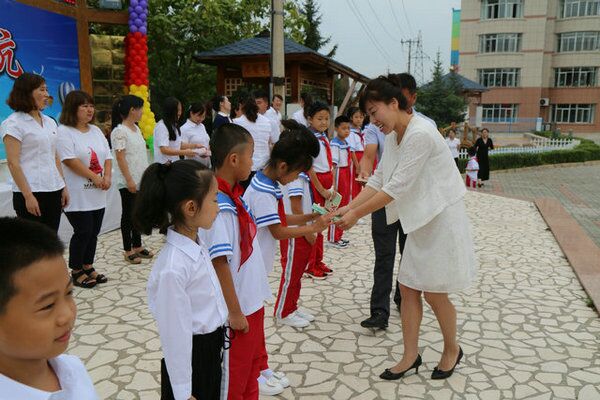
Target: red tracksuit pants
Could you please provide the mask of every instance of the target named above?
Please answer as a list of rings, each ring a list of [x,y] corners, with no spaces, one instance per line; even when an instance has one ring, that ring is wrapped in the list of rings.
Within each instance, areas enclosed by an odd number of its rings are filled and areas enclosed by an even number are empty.
[[[297,310],[299,297],[301,288],[301,280],[303,275],[307,268],[311,252],[313,246],[303,237],[299,237],[280,241],[282,272],[277,299],[274,312],[277,318],[284,318]]]
[[[363,187],[363,186],[360,182],[356,181],[356,170],[357,169],[353,168],[353,174],[352,178],[351,199],[352,199],[356,198],[360,193]],[[364,151],[356,151],[354,153],[359,163],[364,155]]]
[[[324,265],[323,261],[323,253],[324,255],[323,246],[324,238],[322,233],[318,233],[316,239],[315,244],[313,245],[307,270],[322,270]],[[324,173],[317,173],[316,175],[322,186],[327,190],[333,187],[333,176],[332,172],[328,172]],[[325,200],[311,182],[311,189],[314,202],[322,206],[325,204]]]
[[[249,326],[249,330],[246,334],[239,331],[233,332],[230,349],[224,351],[223,358],[223,381],[222,386],[223,390],[221,398],[231,400],[255,400],[259,399],[258,381],[257,380],[267,361],[267,356],[265,344],[264,325],[264,307],[250,315],[246,316]],[[228,336],[232,336],[231,329]]]
[[[335,185],[335,189],[342,197],[342,199],[339,207],[342,207],[348,204],[350,195],[353,178],[351,175],[351,169],[348,165],[348,167],[341,167],[337,168],[336,180]],[[335,225],[330,225],[328,233],[328,240],[331,242],[336,242],[342,239],[343,231]]]

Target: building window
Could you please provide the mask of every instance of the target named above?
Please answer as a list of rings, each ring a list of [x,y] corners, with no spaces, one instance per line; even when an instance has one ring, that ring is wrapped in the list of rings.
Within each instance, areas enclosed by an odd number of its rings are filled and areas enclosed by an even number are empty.
[[[596,16],[600,15],[600,0],[561,0],[560,7],[560,17],[563,18],[579,17],[590,16]]]
[[[493,123],[511,123],[516,122],[518,111],[518,104],[482,104],[482,122]]]
[[[480,53],[516,52],[519,52],[521,48],[521,33],[500,33],[498,34],[490,34],[480,35],[480,44],[479,49]]]
[[[585,32],[575,32],[563,33],[558,35],[558,52],[568,52],[591,51],[600,50],[600,32],[592,31]]]
[[[590,124],[594,122],[593,119],[595,106],[592,104],[556,104],[552,106],[552,111],[553,121],[557,123],[575,123]]]
[[[491,68],[489,69],[479,69],[478,71],[479,83],[486,87],[515,87],[519,86],[520,70],[519,68]]]
[[[567,68],[555,68],[555,87],[580,87],[597,86],[597,67],[569,67]]]
[[[517,18],[522,18],[523,14],[523,0],[483,0],[481,8],[481,19],[494,19]]]

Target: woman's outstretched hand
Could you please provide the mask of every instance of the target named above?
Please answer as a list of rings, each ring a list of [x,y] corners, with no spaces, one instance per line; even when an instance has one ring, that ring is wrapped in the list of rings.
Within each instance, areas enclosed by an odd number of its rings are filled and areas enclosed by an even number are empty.
[[[342,208],[338,210],[335,216],[342,217],[334,223],[336,226],[343,230],[348,230],[354,226],[357,222],[359,218],[355,211],[346,207],[342,207]]]

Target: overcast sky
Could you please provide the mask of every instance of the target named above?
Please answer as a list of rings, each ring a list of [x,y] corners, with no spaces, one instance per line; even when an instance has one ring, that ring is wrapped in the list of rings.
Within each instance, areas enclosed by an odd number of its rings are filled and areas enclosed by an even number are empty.
[[[334,59],[369,77],[373,77],[387,72],[388,68],[392,72],[402,72],[407,71],[408,45],[402,45],[401,40],[416,39],[420,29],[422,37],[423,58],[423,73],[425,81],[430,80],[432,64],[431,59],[435,59],[436,53],[439,49],[445,70],[449,67],[451,35],[452,8],[460,8],[460,0],[317,0],[322,18],[321,31],[324,36],[331,36],[331,44],[338,44],[338,49]],[[330,50],[330,46],[319,51],[326,54]],[[413,74],[417,71],[411,67]]]

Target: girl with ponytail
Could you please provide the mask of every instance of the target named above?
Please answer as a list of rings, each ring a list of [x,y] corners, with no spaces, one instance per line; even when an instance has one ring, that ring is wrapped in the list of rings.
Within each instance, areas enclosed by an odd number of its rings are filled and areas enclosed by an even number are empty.
[[[156,259],[149,277],[147,286],[148,306],[157,323],[164,358],[161,363],[161,399],[207,399],[216,400],[220,399],[222,352],[224,341],[224,328],[228,315],[228,311],[215,270],[210,259],[208,248],[198,235],[198,231],[210,229],[218,213],[217,194],[218,185],[213,172],[196,160],[181,160],[167,164],[153,163],[143,175],[134,212],[134,219],[138,228],[145,234],[150,234],[155,226],[166,235],[166,242]]]

